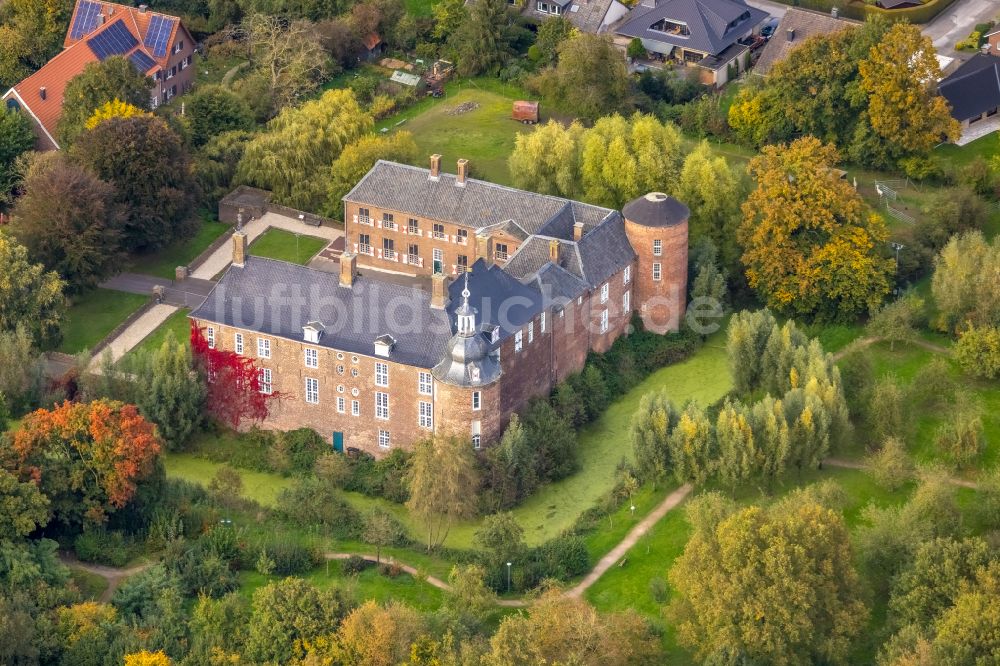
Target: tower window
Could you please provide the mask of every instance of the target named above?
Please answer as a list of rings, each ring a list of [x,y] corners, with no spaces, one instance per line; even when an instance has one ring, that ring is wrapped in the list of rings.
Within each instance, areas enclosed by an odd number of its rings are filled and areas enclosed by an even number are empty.
[[[654,263],[652,266],[652,278],[655,282],[661,280],[662,274],[662,267],[660,263]]]
[[[655,239],[653,242],[653,256],[662,256],[662,241],[659,239]]]

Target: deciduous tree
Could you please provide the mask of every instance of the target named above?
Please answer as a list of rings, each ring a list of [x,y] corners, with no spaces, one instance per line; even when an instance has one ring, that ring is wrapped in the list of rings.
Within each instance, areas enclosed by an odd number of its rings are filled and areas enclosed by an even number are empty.
[[[67,83],[57,131],[63,148],[72,143],[85,129],[86,122],[101,105],[117,100],[144,110],[149,110],[151,80],[133,66],[129,60],[122,56],[112,56],[102,61],[88,64],[82,72]],[[105,145],[120,145],[113,143]]]
[[[73,146],[72,153],[74,160],[94,172],[98,177],[114,186],[118,200],[126,212],[123,247],[130,251],[145,251],[154,250],[187,237],[195,231],[197,222],[191,215],[197,194],[189,157],[179,137],[162,119],[151,116],[135,116],[130,118],[112,117],[80,135]],[[116,150],[108,150],[108,146],[116,146]]]
[[[336,589],[321,589],[300,578],[287,578],[281,581],[270,583],[254,592],[243,652],[245,657],[256,662],[289,663],[295,657],[304,657],[303,643],[332,633],[346,613],[346,605]]]
[[[670,435],[677,423],[680,415],[664,389],[658,392],[642,395],[638,408],[632,417],[630,427],[630,438],[635,458],[636,469],[642,480],[656,483],[664,480],[673,475],[672,456],[670,445]]]
[[[712,425],[702,408],[693,402],[689,402],[680,414],[669,438],[670,458],[676,479],[682,483],[691,483],[697,485],[703,484],[714,471],[715,455],[715,439]]]
[[[676,186],[671,188],[677,198],[688,206],[691,211],[689,226],[692,243],[701,238],[709,238],[720,252],[722,265],[729,269],[738,263],[739,249],[735,241],[740,219],[740,203],[745,195],[740,176],[731,168],[722,156],[714,156],[707,142],[703,141],[685,157]]]
[[[32,131],[30,121],[27,115],[4,106],[0,111],[0,202],[6,201],[20,178],[16,165],[17,158],[31,149],[35,142],[35,136]]]
[[[125,506],[135,494],[137,483],[152,473],[160,448],[152,425],[143,418],[134,406],[110,401],[99,400],[89,403],[65,403],[50,410],[39,410],[27,416],[13,438],[12,444],[1,451],[3,466],[23,480],[34,480],[52,504],[53,517],[70,526],[85,521],[100,523],[110,513]]]
[[[887,437],[882,443],[879,449],[867,458],[866,465],[868,473],[876,482],[880,486],[892,492],[896,491],[913,478],[914,472],[914,466],[903,441],[898,437]]]
[[[0,469],[0,539],[0,543],[22,538],[30,534],[38,527],[47,524],[49,517],[49,501],[39,490],[33,481],[22,482],[7,470]]]
[[[878,216],[867,213],[860,197],[847,182],[836,175],[834,168],[839,159],[836,149],[811,137],[804,137],[787,146],[768,146],[749,165],[757,186],[743,205],[743,218],[738,235],[744,253],[742,258],[750,284],[771,307],[787,312],[830,318],[846,318],[878,306],[889,290],[894,261],[882,256],[882,245],[888,237],[885,224]]]
[[[580,196],[580,143],[585,130],[578,121],[567,126],[551,120],[532,131],[517,134],[513,151],[508,159],[508,164],[515,186],[545,194],[567,197]]]
[[[300,107],[286,109],[268,124],[266,131],[252,139],[247,145],[237,171],[237,179],[241,182],[270,190],[277,201],[304,210],[320,209],[327,196],[327,185],[324,179],[313,177],[318,173],[326,173],[345,148],[370,130],[373,122],[370,116],[362,111],[350,90],[335,89],[326,92],[319,99],[306,102]]]
[[[459,74],[466,76],[485,74],[496,75],[511,55],[511,49],[506,35],[513,20],[508,12],[509,4],[504,0],[483,0],[475,2],[468,11],[468,17],[462,21],[451,35],[450,43],[457,51],[457,69]]]
[[[962,333],[955,346],[955,358],[965,372],[974,376],[990,379],[1000,378],[1000,328],[989,326],[978,327],[972,326]]]
[[[471,444],[467,439],[456,436],[437,436],[421,441],[416,445],[409,476],[410,499],[405,504],[423,524],[426,530],[428,551],[444,543],[453,522],[470,517],[475,514],[475,503],[468,500],[476,494],[480,481],[478,475],[475,457]]]
[[[58,340],[59,327],[66,303],[63,295],[64,283],[55,272],[47,272],[41,264],[30,262],[26,248],[4,232],[0,231],[0,263],[5,279],[0,280],[0,332],[9,332],[17,330],[18,326],[24,326],[31,334],[36,344],[46,344]]]
[[[49,153],[32,160],[23,184],[23,193],[14,209],[12,231],[27,248],[32,257],[60,275],[71,290],[78,291],[95,285],[119,269],[122,257],[121,245],[124,215],[114,187],[67,159],[63,153]]]
[[[111,118],[126,118],[144,115],[152,115],[146,111],[126,102],[117,99],[113,99],[96,108],[84,124],[84,129],[92,129],[102,122]]]
[[[874,311],[867,326],[869,333],[873,336],[890,342],[890,350],[893,351],[896,342],[907,342],[917,336],[916,327],[923,315],[924,305],[923,299],[910,292],[895,301],[886,304]]]
[[[231,91],[220,86],[206,86],[198,88],[189,101],[187,115],[190,119],[191,131],[191,139],[194,145],[201,146],[217,135],[230,131],[248,131],[254,128],[254,120],[251,110],[244,100]]]
[[[398,131],[388,135],[365,135],[347,145],[333,163],[330,170],[329,195],[325,210],[328,215],[338,217],[343,214],[343,198],[379,160],[393,161],[403,163],[413,163],[417,157],[418,149],[411,133],[407,131]]]
[[[1000,325],[1000,292],[993,287],[1000,279],[1000,239],[988,243],[980,231],[970,231],[953,237],[941,251],[935,262],[935,269],[931,284],[933,297],[939,311],[937,322],[939,328],[948,332],[955,332],[966,325]]]
[[[537,83],[546,98],[565,108],[570,109],[580,118],[594,120],[611,112],[622,109],[628,96],[628,76],[624,60],[608,36],[588,33],[580,33],[563,41],[558,47],[558,63],[556,67],[541,74]]]
[[[760,507],[749,507],[696,530],[670,572],[670,580],[678,595],[670,610],[677,623],[679,643],[693,650],[698,660],[729,659],[764,662],[778,665],[824,661],[832,663],[845,663],[854,639],[864,627],[867,611],[861,599],[858,577],[853,568],[848,533],[839,514],[809,501],[770,515]]]

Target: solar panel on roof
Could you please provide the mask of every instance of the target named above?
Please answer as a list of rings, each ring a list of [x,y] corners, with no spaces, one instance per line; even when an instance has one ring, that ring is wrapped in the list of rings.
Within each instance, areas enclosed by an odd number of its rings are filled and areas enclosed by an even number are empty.
[[[78,39],[89,33],[98,26],[101,7],[99,3],[88,0],[80,0],[76,16],[71,31],[71,39]]]
[[[158,15],[153,15],[150,20],[149,26],[143,41],[144,45],[151,50],[154,57],[162,57],[166,55],[167,49],[167,43],[173,30],[176,19]]]
[[[155,65],[155,61],[151,57],[141,50],[137,50],[129,56],[129,59],[139,72],[145,74],[149,69]]]
[[[87,41],[88,46],[101,62],[111,56],[125,54],[138,45],[138,40],[128,31],[123,22],[119,19],[102,31]]]

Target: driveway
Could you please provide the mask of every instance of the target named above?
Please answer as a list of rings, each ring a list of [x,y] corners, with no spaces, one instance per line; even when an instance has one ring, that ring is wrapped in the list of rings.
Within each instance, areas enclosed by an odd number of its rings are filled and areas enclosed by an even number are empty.
[[[931,38],[936,49],[943,55],[951,57],[960,54],[954,50],[955,43],[967,37],[978,23],[984,23],[997,17],[1000,12],[1000,0],[958,0],[930,22],[922,27],[922,33]]]
[[[773,17],[780,19],[784,16],[789,7],[788,5],[768,0],[747,0],[747,4],[758,9],[768,12]]]

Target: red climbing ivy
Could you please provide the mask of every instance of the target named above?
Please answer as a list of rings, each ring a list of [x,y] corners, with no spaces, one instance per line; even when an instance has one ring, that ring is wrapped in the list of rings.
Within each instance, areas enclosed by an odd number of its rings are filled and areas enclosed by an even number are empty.
[[[275,392],[268,394],[261,393],[260,371],[251,359],[227,350],[210,347],[201,327],[191,321],[191,345],[194,358],[204,371],[208,384],[207,409],[215,418],[237,430],[243,421],[261,422],[268,416],[270,403],[280,396]]]

